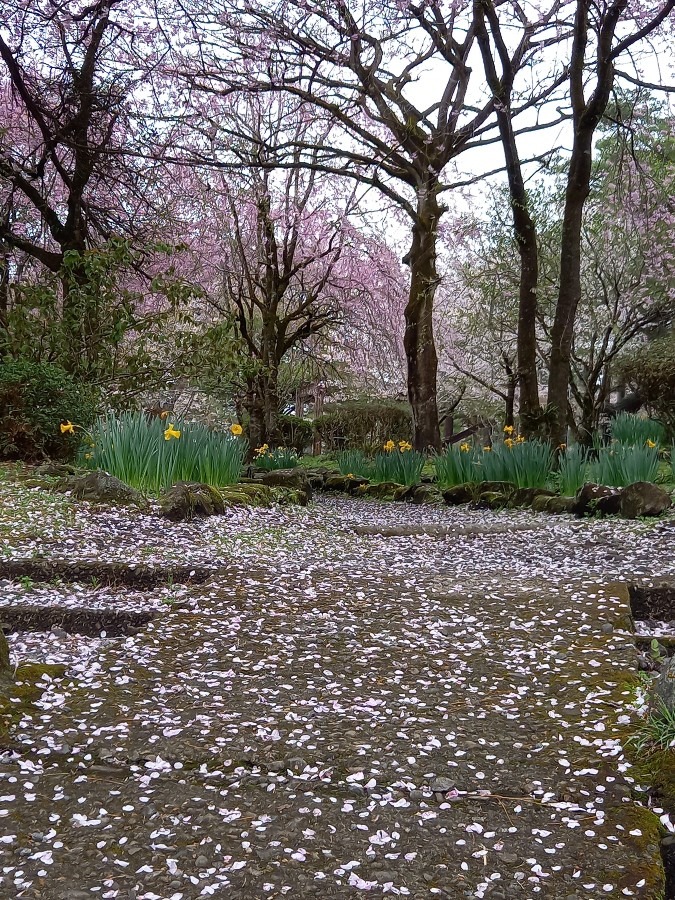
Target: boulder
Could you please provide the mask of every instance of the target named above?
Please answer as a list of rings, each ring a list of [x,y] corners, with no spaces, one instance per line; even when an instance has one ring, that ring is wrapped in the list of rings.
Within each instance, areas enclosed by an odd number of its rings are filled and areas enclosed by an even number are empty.
[[[485,481],[477,484],[476,489],[478,493],[489,492],[495,492],[505,494],[510,494],[514,491],[514,487],[512,483],[501,481]]]
[[[403,487],[396,489],[393,500],[398,501],[409,502],[418,505],[436,504],[442,500],[441,494],[437,487],[429,483],[423,483],[415,485]]]
[[[670,713],[675,714],[675,657],[671,657],[653,684],[652,693],[652,698],[657,707],[665,707]]]
[[[272,505],[275,501],[275,490],[269,486],[257,483],[246,482],[248,483],[239,483],[220,489],[220,493],[225,506],[251,506],[255,507],[268,506]]]
[[[636,482],[622,489],[620,493],[620,512],[623,517],[633,519],[648,516],[659,516],[673,505],[669,493],[657,485],[647,482]]]
[[[595,505],[595,512],[600,515],[618,515],[620,511],[621,499],[620,491],[614,491],[614,492],[598,499]]]
[[[397,490],[404,486],[391,482],[380,482],[382,483],[369,484],[367,483],[360,486],[357,491],[358,495],[364,497],[390,501],[394,500],[395,495]]]
[[[592,515],[597,511],[599,501],[603,498],[619,497],[619,492],[609,487],[592,483],[585,483],[577,492],[575,496],[571,511],[577,516]],[[611,502],[616,502],[616,501],[605,500],[605,507],[609,506]]]
[[[225,510],[225,504],[222,493],[215,488],[205,484],[196,482],[179,482],[168,489],[159,499],[161,514],[172,521],[190,521],[196,516],[209,516],[222,514]]]
[[[474,509],[486,509],[495,510],[502,509],[509,503],[509,495],[498,491],[489,491],[481,490],[475,500],[470,507]]]
[[[445,503],[450,506],[460,505],[469,503],[473,500],[476,488],[475,484],[465,483],[448,488],[442,491],[442,496]]]
[[[273,501],[281,505],[294,505],[307,506],[310,499],[306,491],[288,488],[278,487],[273,489]]]
[[[63,478],[53,489],[59,492],[69,491],[73,497],[93,503],[98,503],[128,506],[133,505],[142,508],[147,507],[147,501],[141,493],[115,477],[101,470],[96,470],[85,475]]]
[[[558,514],[571,513],[575,500],[571,497],[554,496],[546,498],[546,500],[543,511],[553,514]]]
[[[509,505],[513,507],[531,507],[535,498],[540,497],[550,498],[555,496],[554,492],[543,488],[530,488],[517,488],[512,492]]]
[[[552,499],[556,499],[546,495],[535,495],[529,507],[535,512],[550,512],[549,504]]]
[[[310,499],[312,495],[312,488],[310,482],[304,469],[300,467],[280,469],[262,473],[260,480],[263,484],[274,487],[281,487],[304,491]]]
[[[334,474],[326,478],[322,488],[326,491],[335,492],[353,493],[362,485],[369,484],[368,479],[356,476],[349,477],[346,475],[338,475]]]

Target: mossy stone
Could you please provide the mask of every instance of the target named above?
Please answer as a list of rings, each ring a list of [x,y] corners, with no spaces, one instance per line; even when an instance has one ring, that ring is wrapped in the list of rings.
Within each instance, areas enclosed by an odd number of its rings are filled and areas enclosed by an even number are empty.
[[[159,502],[162,515],[173,521],[189,521],[198,516],[209,516],[222,514],[225,510],[225,502],[220,491],[212,486],[196,482],[179,482],[168,489],[160,498]],[[241,493],[242,502],[246,503],[245,495]]]

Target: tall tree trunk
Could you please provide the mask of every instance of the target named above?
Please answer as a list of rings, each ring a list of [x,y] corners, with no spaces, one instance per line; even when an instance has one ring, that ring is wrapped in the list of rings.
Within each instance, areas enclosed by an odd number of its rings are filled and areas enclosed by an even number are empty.
[[[408,381],[408,394],[413,416],[413,441],[415,449],[425,451],[431,448],[440,451],[440,432],[437,399],[437,373],[438,361],[435,346],[433,328],[433,304],[438,282],[436,243],[438,222],[443,210],[436,195],[437,186],[434,182],[425,184],[418,189],[417,217],[412,228],[412,245],[404,260],[411,268],[411,281],[409,298],[405,311],[405,326],[404,345],[407,359]]]
[[[496,101],[495,110],[505,162],[505,166],[509,188],[514,233],[520,258],[519,301],[517,335],[517,377],[520,390],[520,408],[521,430],[529,434],[539,429],[541,413],[536,362],[536,326],[538,302],[538,252],[536,228],[529,209],[529,201],[524,182],[514,129],[511,102],[514,74],[511,60],[505,52],[498,53],[503,68],[502,77],[498,75],[492,52],[486,18],[489,23],[496,46],[500,48],[504,46],[498,18],[493,3],[477,0],[474,5],[477,38],[488,83]]]
[[[571,160],[566,193],[561,242],[559,290],[551,336],[551,351],[549,367],[548,404],[551,411],[549,438],[555,446],[566,442],[571,361],[571,354],[576,314],[581,297],[581,239],[584,205],[590,191],[593,127],[577,127]]]

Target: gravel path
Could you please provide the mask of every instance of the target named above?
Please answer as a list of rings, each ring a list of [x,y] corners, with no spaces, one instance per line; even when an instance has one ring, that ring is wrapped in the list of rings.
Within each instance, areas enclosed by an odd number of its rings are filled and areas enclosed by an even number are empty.
[[[190,525],[170,525],[151,515],[112,513],[75,504],[66,524],[37,517],[9,543],[8,557],[120,561],[148,565],[195,565],[215,572],[204,584],[165,585],[146,592],[94,585],[3,583],[0,602],[153,611],[156,619],[138,634],[114,638],[51,633],[11,635],[13,658],[66,662],[66,677],[49,682],[37,709],[23,717],[16,734],[17,752],[0,756],[0,897],[56,900],[90,897],[180,900],[224,894],[236,898],[377,896],[529,898],[656,897],[660,875],[656,818],[634,801],[635,787],[621,747],[636,719],[641,694],[627,619],[627,581],[675,577],[673,519],[655,525],[403,506],[323,498],[306,510],[254,510]]]

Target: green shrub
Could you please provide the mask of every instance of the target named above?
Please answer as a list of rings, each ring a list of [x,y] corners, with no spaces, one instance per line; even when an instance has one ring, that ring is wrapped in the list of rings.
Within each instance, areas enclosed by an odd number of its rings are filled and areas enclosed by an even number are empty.
[[[667,334],[640,346],[633,354],[622,361],[619,374],[630,384],[635,386],[645,403],[664,424],[670,438],[675,437],[675,329]]]
[[[0,363],[0,459],[36,460],[42,458],[68,459],[76,455],[80,442],[80,433],[61,433],[60,424],[70,422],[85,427],[90,425],[97,413],[97,398],[93,389],[79,384],[61,368],[51,364],[19,360]]]
[[[314,434],[314,423],[294,415],[280,415],[278,419],[280,429],[283,440],[284,446],[294,449],[298,455],[302,455],[308,446],[312,445]]]
[[[589,455],[587,449],[579,445],[574,445],[566,449],[559,457],[557,474],[559,491],[564,497],[574,496],[582,485],[586,482],[589,463]]]
[[[404,446],[385,450],[374,457],[370,478],[373,483],[392,482],[402,485],[411,486],[419,483],[422,471],[426,458],[422,453],[413,450],[403,442]]]
[[[409,404],[396,401],[348,401],[341,403],[334,403],[327,407],[323,416],[315,420],[315,427],[324,445],[324,451],[333,452],[350,448],[364,450],[367,454],[378,450],[391,438],[396,442],[412,440],[412,414]]]
[[[504,443],[494,444],[491,450],[484,450],[476,454],[474,461],[476,472],[475,481],[503,481],[518,487],[544,488],[550,482],[554,459],[553,451],[548,443],[537,440],[518,442],[507,439]]]
[[[346,450],[337,454],[336,459],[339,473],[343,475],[351,474],[363,478],[370,478],[372,473],[372,463],[361,450]]]
[[[650,442],[661,445],[665,438],[665,430],[663,425],[658,421],[628,413],[621,413],[612,420],[610,427],[610,432],[614,441],[627,446],[643,446]]]
[[[86,467],[103,469],[128,484],[142,491],[156,494],[179,481],[197,481],[219,488],[239,481],[248,446],[245,440],[209,430],[206,426],[154,418],[150,419],[140,412],[129,412],[118,416],[111,414],[99,419],[91,429],[91,445],[86,443],[81,458]]]
[[[611,446],[602,448],[598,453],[598,458],[591,466],[590,476],[594,482],[607,486],[622,487],[638,481],[656,482],[659,465],[658,447],[640,446],[628,446],[617,444]]]
[[[286,448],[278,448],[271,450],[265,445],[256,451],[254,461],[256,466],[263,471],[271,471],[281,469],[294,468],[299,465],[299,460],[295,450]]]
[[[443,488],[451,487],[476,480],[476,473],[475,466],[476,452],[470,448],[469,444],[465,443],[459,446],[455,445],[447,448],[443,453],[436,456],[434,462],[437,483]]]

